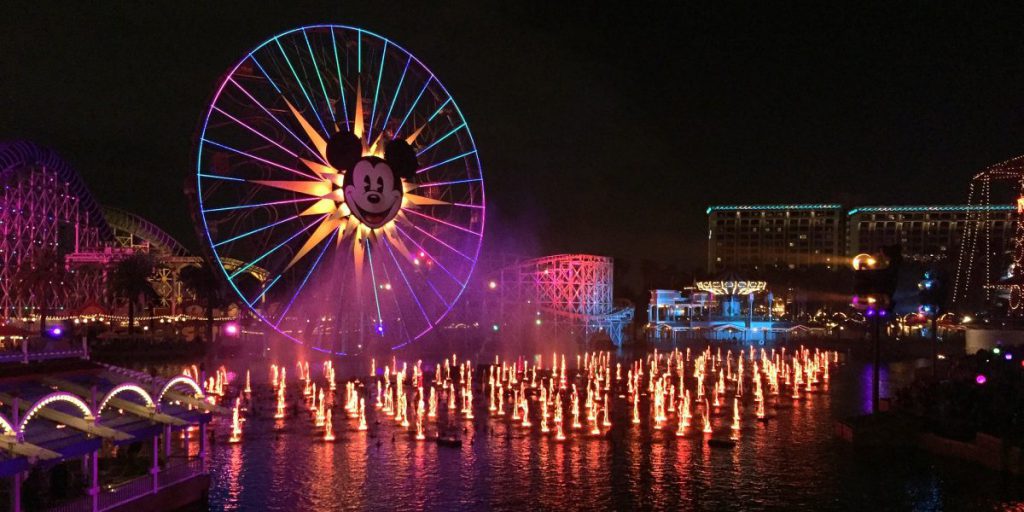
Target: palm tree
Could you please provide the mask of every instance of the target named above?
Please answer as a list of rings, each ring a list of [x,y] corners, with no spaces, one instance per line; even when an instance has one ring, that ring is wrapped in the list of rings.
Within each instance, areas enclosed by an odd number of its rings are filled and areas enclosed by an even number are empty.
[[[134,334],[135,304],[141,300],[144,305],[157,298],[157,294],[149,280],[154,270],[155,265],[153,257],[146,253],[139,252],[131,255],[115,264],[108,278],[108,288],[112,295],[126,299],[128,306],[128,335]]]
[[[40,336],[45,335],[46,321],[51,300],[55,295],[57,285],[63,284],[65,276],[65,270],[62,258],[52,248],[38,248],[18,269],[15,276],[18,293],[27,299],[34,301],[40,312]]]
[[[214,308],[222,306],[224,298],[224,287],[221,279],[210,265],[204,263],[203,265],[185,267],[180,271],[179,278],[185,287],[193,291],[198,299],[204,303],[207,320],[207,332],[206,339],[209,343],[213,341]]]

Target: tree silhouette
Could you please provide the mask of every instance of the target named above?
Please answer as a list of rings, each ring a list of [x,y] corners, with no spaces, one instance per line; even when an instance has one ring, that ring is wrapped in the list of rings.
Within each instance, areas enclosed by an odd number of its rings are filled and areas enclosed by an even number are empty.
[[[181,270],[179,278],[184,285],[195,293],[197,298],[203,302],[207,319],[207,341],[213,341],[213,311],[215,307],[220,307],[224,301],[225,291],[222,281],[211,266],[207,264],[200,266],[190,266]]]
[[[108,278],[108,288],[111,294],[117,297],[123,298],[127,301],[128,309],[128,335],[134,334],[135,307],[137,303],[141,301],[144,307],[156,299],[158,295],[149,280],[153,273],[155,266],[154,258],[146,253],[139,252],[131,255],[115,264]]]

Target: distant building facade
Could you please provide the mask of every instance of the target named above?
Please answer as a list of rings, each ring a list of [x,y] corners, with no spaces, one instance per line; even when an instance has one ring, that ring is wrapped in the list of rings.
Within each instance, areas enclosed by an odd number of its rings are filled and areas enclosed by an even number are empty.
[[[960,245],[968,220],[969,211],[975,211],[981,208],[989,209],[987,233],[992,238],[992,247],[1009,248],[1014,234],[1016,216],[1014,207],[1009,205],[997,205],[983,206],[951,205],[919,206],[869,206],[853,208],[848,213],[847,223],[848,227],[847,255],[877,252],[886,245],[901,244],[905,257],[919,261],[937,261],[950,257],[952,252]]]
[[[846,264],[848,258],[856,254],[877,252],[886,245],[901,244],[904,256],[910,260],[926,262],[954,258],[972,211],[976,220],[978,209],[988,209],[987,226],[982,229],[991,239],[997,261],[1002,261],[1004,254],[1012,248],[1016,217],[1015,207],[1008,205],[971,206],[957,205],[863,206],[844,211],[839,204],[783,204],[779,205],[756,205],[712,206],[708,208],[708,271],[714,273],[725,271],[755,271],[770,268],[793,268],[819,266],[834,269]]]
[[[821,265],[832,266],[837,264],[837,255],[842,255],[845,235],[843,228],[844,214],[841,204],[792,204],[788,205],[760,205],[712,206],[708,208],[708,271],[714,274],[723,270],[740,271],[759,271],[770,265],[791,268]]]

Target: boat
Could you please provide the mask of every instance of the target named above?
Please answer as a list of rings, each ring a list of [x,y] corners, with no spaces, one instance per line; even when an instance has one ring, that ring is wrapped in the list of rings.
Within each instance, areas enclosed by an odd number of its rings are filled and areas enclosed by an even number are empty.
[[[454,437],[446,436],[442,436],[437,438],[436,437],[436,442],[439,446],[456,447],[462,447],[462,440]]]
[[[735,448],[736,442],[728,439],[716,439],[708,439],[707,442],[708,446],[718,448]]]

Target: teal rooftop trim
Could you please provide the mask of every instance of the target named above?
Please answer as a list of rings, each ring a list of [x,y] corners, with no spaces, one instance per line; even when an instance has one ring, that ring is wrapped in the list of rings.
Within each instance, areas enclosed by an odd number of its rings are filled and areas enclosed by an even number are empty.
[[[781,204],[777,205],[717,205],[708,207],[705,213],[709,214],[713,211],[761,210],[803,210],[826,209],[839,209],[843,206],[839,204]]]
[[[919,205],[897,206],[869,206],[859,207],[849,210],[848,215],[850,216],[860,213],[895,212],[950,212],[973,211],[1012,211],[1016,208],[1011,205],[999,204],[994,205]]]

